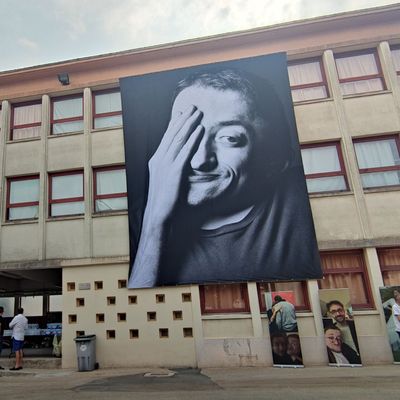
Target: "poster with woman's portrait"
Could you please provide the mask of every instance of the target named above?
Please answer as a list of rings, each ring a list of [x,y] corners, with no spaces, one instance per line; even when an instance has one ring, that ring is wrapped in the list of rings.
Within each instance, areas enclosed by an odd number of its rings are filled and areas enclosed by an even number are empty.
[[[400,286],[389,286],[387,287],[380,287],[380,293],[383,310],[384,311],[388,337],[392,352],[394,361],[396,363],[400,363]]]

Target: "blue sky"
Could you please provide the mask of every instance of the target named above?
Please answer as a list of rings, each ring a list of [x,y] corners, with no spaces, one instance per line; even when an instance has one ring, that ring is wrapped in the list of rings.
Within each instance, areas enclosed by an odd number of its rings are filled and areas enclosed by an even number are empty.
[[[0,0],[0,71],[125,50],[234,31],[255,28],[290,21],[347,11],[398,3],[398,1],[374,0],[139,0]]]

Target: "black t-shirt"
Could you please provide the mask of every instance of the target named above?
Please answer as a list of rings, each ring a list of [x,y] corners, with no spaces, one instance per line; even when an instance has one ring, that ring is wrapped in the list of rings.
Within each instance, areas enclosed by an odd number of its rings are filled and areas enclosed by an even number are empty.
[[[319,256],[315,238],[311,213],[308,198],[297,197],[304,189],[304,176],[301,169],[295,169],[283,175],[272,193],[263,194],[264,200],[254,206],[252,210],[242,221],[211,230],[194,230],[190,221],[186,221],[181,232],[171,240],[169,248],[160,268],[158,284],[176,284],[233,281],[295,280],[320,277]]]

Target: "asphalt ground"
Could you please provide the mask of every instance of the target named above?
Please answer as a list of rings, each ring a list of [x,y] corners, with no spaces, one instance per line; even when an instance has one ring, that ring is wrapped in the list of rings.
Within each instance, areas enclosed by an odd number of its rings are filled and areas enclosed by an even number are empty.
[[[27,368],[17,372],[5,370],[0,371],[0,399],[9,400],[21,399],[38,400],[72,400],[135,399],[168,400],[187,399],[192,400],[203,399],[234,400],[238,399],[305,400],[369,400],[400,399],[400,365],[387,365],[354,368],[320,367],[312,367],[297,369],[267,367],[263,368],[231,368],[187,369],[102,369],[84,372],[59,369],[51,370]]]

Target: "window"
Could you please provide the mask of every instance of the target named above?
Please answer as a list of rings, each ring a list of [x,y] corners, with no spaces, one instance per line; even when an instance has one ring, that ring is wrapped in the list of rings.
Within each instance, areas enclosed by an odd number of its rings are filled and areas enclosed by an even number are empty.
[[[400,86],[400,48],[396,48],[398,49],[392,49],[391,52],[392,57],[394,66],[397,76],[397,81]]]
[[[94,170],[94,186],[95,208],[95,212],[100,212],[118,210],[127,210],[127,198],[126,175],[124,167],[109,167],[107,168],[99,168]]]
[[[395,136],[389,136],[382,138],[366,139],[360,139],[354,142],[355,150],[362,181],[363,188],[370,188],[400,185],[400,159],[399,155],[400,143],[399,135]]]
[[[51,106],[52,109],[51,114],[51,124],[52,128],[51,133],[54,135],[82,131],[83,129],[83,99],[82,94],[78,96],[74,96],[52,99]]]
[[[291,281],[289,282],[277,282],[271,283],[263,282],[257,283],[259,302],[261,312],[266,312],[266,306],[264,293],[268,292],[289,291],[293,291],[295,298],[295,307],[297,311],[301,310],[303,311],[310,310],[310,306],[308,298],[307,281]]]
[[[10,140],[16,140],[30,138],[40,136],[41,122],[41,113],[42,107],[40,102],[30,102],[32,103],[16,104],[12,106],[11,119],[11,133]]]
[[[293,102],[297,102],[310,100],[328,98],[328,93],[325,75],[321,63],[319,59],[310,60],[290,63],[288,66],[288,71],[291,90],[292,94]]]
[[[321,262],[324,278],[318,281],[319,289],[349,288],[352,306],[356,309],[372,308],[372,298],[362,250],[355,251],[348,251],[326,252],[321,252]]]
[[[240,284],[216,284],[200,286],[200,295],[202,314],[212,313],[226,313],[249,312],[249,305],[247,289],[247,284],[244,283]]]
[[[379,249],[377,251],[384,284],[386,286],[400,286],[400,247],[397,248],[393,248]]]
[[[336,65],[341,89],[343,95],[372,92],[377,91],[384,90],[385,88],[382,71],[376,51],[372,50],[355,53],[348,53],[335,56]]]
[[[110,91],[95,92],[93,98],[93,125],[94,129],[103,128],[109,128],[123,125],[122,124],[122,114],[121,97],[119,91],[112,90]]]
[[[340,143],[301,145],[301,153],[306,180],[308,192],[313,193],[344,191],[348,190],[347,182],[343,159],[341,150]]]
[[[26,317],[33,316],[43,316],[43,296],[23,296],[20,298],[21,304],[21,306],[24,310],[24,314]]]
[[[83,173],[82,171],[75,171],[73,172],[66,172],[49,175],[49,208],[50,206],[49,215],[52,216],[63,216],[84,214]]]
[[[6,219],[7,220],[33,219],[38,218],[39,200],[39,176],[31,176],[25,177],[8,178],[7,183]]]

